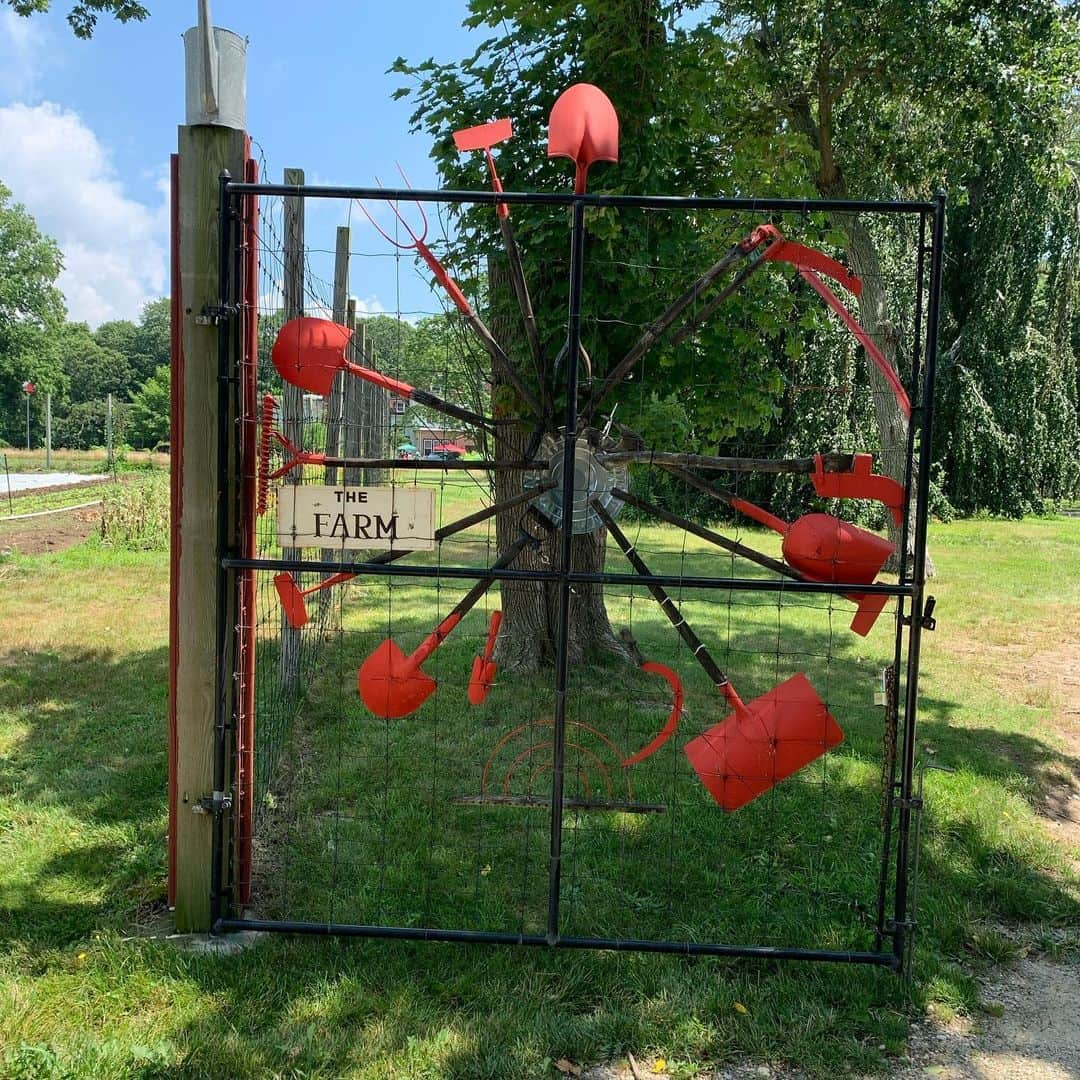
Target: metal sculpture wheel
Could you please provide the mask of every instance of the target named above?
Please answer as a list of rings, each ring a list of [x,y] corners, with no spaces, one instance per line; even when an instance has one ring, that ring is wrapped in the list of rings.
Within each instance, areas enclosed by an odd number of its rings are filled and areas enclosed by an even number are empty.
[[[592,503],[597,500],[614,519],[618,516],[624,504],[613,492],[626,489],[628,485],[628,466],[622,463],[603,464],[597,455],[605,450],[614,451],[615,445],[601,436],[600,447],[595,447],[583,440],[577,440],[573,448],[573,500],[570,521],[571,532],[576,535],[591,533],[605,527]],[[526,474],[523,485],[526,490],[533,490],[546,481],[552,485],[536,499],[533,505],[556,528],[561,528],[564,520],[564,470],[566,459],[566,436],[545,435],[536,457],[548,461],[546,470]]]
[[[806,514],[790,524],[700,478],[701,470],[805,473],[820,497],[877,499],[901,522],[906,492],[895,480],[874,474],[869,454],[819,454],[811,459],[771,461],[652,451],[633,431],[619,426],[617,442],[611,435],[612,418],[602,430],[594,426],[602,405],[661,339],[675,345],[695,333],[750,276],[772,262],[790,264],[837,315],[889,381],[900,411],[910,416],[910,402],[893,369],[822,277],[858,296],[863,285],[853,273],[823,253],[785,238],[773,224],[761,224],[733,245],[645,328],[637,342],[575,406],[576,432],[556,427],[553,387],[563,354],[551,365],[542,350],[507,204],[495,206],[536,378],[531,387],[425,241],[427,221],[420,203],[421,230],[411,229],[393,200],[387,203],[410,237],[410,243],[463,317],[502,380],[510,384],[537,427],[522,460],[427,462],[338,458],[300,449],[273,429],[273,400],[264,406],[258,480],[259,511],[265,509],[269,481],[304,463],[405,470],[419,468],[517,470],[522,476],[522,492],[436,530],[436,542],[518,505],[531,504],[548,526],[580,535],[607,530],[733,712],[686,746],[687,757],[714,799],[724,810],[734,810],[838,743],[843,735],[809,681],[801,673],[745,704],[672,600],[658,584],[615,520],[625,504],[791,579],[854,586],[847,596],[859,606],[851,629],[865,636],[888,598],[856,591],[872,583],[894,549],[890,542],[827,514]],[[283,326],[271,355],[281,378],[310,392],[326,393],[341,370],[462,422],[488,431],[499,448],[502,423],[353,362],[347,357],[351,331],[322,319],[298,318]],[[497,579],[485,574],[415,652],[407,656],[388,637],[362,665],[358,675],[358,693],[371,713],[388,719],[407,716],[419,709],[437,685],[420,667]],[[628,466],[634,462],[663,470],[783,535],[783,561],[777,560],[631,493]],[[587,169],[596,160],[617,160],[617,118],[587,110],[582,123],[609,127],[582,138],[561,98],[552,113],[548,156],[569,156],[577,165],[575,190],[583,194]],[[662,675],[670,684],[677,702],[662,733],[621,763],[625,769],[646,759],[673,734],[681,711],[682,687],[676,673],[638,657],[641,668]],[[503,191],[489,147],[511,134],[508,120],[457,134],[460,149],[484,149],[496,193]],[[302,626],[305,594],[349,579],[346,572],[302,592],[286,573],[275,579],[289,623]],[[495,624],[470,697],[478,705],[493,685]],[[524,531],[489,570],[507,568],[526,547],[538,547],[540,539]],[[565,507],[567,456],[573,459],[572,505]],[[269,456],[276,443],[285,453],[285,463],[272,471]],[[386,563],[409,553],[390,550],[370,561]]]

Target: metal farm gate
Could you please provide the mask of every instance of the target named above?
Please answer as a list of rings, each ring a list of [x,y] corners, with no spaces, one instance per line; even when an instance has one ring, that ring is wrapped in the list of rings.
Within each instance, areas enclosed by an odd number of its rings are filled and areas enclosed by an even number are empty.
[[[219,305],[222,488],[217,589],[238,599],[238,626],[221,626],[216,755],[213,927],[335,935],[857,962],[901,968],[911,948],[918,811],[916,729],[920,642],[934,609],[924,592],[934,375],[945,202],[879,203],[358,189],[223,180],[222,275],[230,284]],[[421,276],[432,302],[361,317],[347,305],[349,263],[383,258],[389,296]],[[364,224],[339,238],[334,273],[321,270],[334,246],[304,240],[303,206]],[[862,230],[888,259],[854,272],[832,258],[844,230]],[[484,261],[465,264],[456,230],[487,228],[493,241]],[[750,388],[765,405],[754,423],[731,415]],[[646,312],[623,307],[624,282],[654,297]],[[522,272],[518,248],[562,251]],[[409,438],[422,427],[433,453]],[[882,569],[895,547],[899,573]]]

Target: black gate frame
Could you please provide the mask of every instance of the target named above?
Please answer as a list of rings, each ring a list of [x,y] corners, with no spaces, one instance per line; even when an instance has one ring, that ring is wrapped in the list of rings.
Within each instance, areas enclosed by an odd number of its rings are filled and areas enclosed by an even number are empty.
[[[904,970],[915,932],[913,867],[917,867],[918,819],[923,804],[915,791],[915,744],[922,631],[933,627],[933,599],[925,593],[928,504],[946,201],[943,191],[928,201],[811,200],[452,191],[246,183],[220,176],[220,304],[211,316],[218,325],[218,438],[217,565],[218,613],[227,611],[226,597],[239,589],[243,574],[260,570],[456,578],[547,581],[561,586],[556,651],[547,934],[250,919],[237,910],[230,849],[235,768],[231,748],[239,720],[238,683],[230,664],[229,634],[236,630],[220,617],[216,632],[215,789],[211,893],[211,932],[250,930],[329,936],[498,944],[866,964]],[[547,571],[394,565],[365,562],[246,558],[236,549],[230,524],[242,519],[239,413],[242,322],[243,203],[268,196],[489,205],[544,205],[570,208],[572,214],[567,355],[577,356],[581,338],[585,210],[601,207],[683,211],[710,210],[805,214],[829,212],[918,215],[913,346],[907,387],[911,404],[899,583],[857,586],[860,593],[897,597],[894,666],[897,689],[904,669],[902,718],[885,716],[901,738],[899,776],[895,750],[890,761],[873,950],[863,951],[559,935],[570,594],[575,583],[675,586],[746,591],[777,591],[842,595],[853,586],[799,581],[578,572],[571,569],[572,514],[561,523],[560,566]],[[568,434],[577,430],[577,365],[568,363],[564,423]],[[573,506],[575,435],[565,442],[563,506]],[[910,559],[908,553],[913,478],[915,482],[914,535]],[[890,877],[895,881],[893,914],[886,915]],[[893,819],[897,829],[895,863],[891,860]],[[917,476],[912,476],[916,445],[919,453]],[[886,710],[900,711],[895,698]]]

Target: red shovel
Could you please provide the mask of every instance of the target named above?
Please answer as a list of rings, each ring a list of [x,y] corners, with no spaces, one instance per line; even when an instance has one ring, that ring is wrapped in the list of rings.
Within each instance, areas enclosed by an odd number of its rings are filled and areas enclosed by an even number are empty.
[[[485,699],[493,684],[498,665],[491,659],[501,624],[501,611],[497,610],[492,612],[488,634],[483,653],[475,657],[468,689],[468,700],[473,705],[480,705]]]
[[[338,371],[346,371],[390,392],[473,425],[490,428],[490,420],[465,408],[451,404],[431,393],[350,361],[345,354],[353,331],[330,320],[312,317],[301,317],[285,323],[279,331],[271,352],[272,362],[283,380],[310,393],[328,396]]]
[[[387,639],[361,664],[357,679],[359,695],[369,710],[377,716],[387,719],[404,717],[416,711],[436,689],[437,682],[421,670],[421,666],[442,643],[453,629],[494,583],[495,577],[489,576],[480,579],[412,654],[407,656],[392,639]],[[525,534],[508,548],[492,566],[492,570],[502,569],[511,564],[526,546],[538,546],[538,541],[532,535]]]
[[[618,162],[619,126],[618,116],[609,98],[596,86],[586,83],[579,83],[570,87],[559,96],[551,110],[549,121],[548,157],[568,157],[576,163],[575,194],[584,194],[588,170],[595,161]]]
[[[684,751],[696,773],[719,806],[729,812],[738,809],[843,741],[842,731],[805,675],[800,672],[748,704],[737,703],[733,714],[686,744]]]
[[[804,673],[799,673],[748,704],[743,702],[726,676],[661,586],[647,581],[646,586],[704,670],[734,710],[726,719],[687,745],[685,750],[700,778],[723,810],[735,810],[842,741],[842,733]],[[591,504],[639,576],[650,577],[648,568],[598,499]],[[675,711],[658,739],[623,764],[630,764],[648,755],[670,735],[679,716]],[[718,734],[737,722],[741,738],[726,736],[722,742]],[[717,736],[712,742],[700,743],[710,736]]]

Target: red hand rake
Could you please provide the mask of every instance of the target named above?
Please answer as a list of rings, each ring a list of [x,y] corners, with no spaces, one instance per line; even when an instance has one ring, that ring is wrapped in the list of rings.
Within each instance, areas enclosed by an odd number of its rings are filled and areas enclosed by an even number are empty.
[[[566,157],[576,162],[574,193],[585,194],[588,169],[597,161],[617,162],[619,153],[619,123],[617,114],[610,100],[598,87],[587,83],[578,83],[565,90],[557,99],[552,108],[549,119],[548,157]]]
[[[329,395],[337,372],[345,371],[390,392],[473,425],[490,428],[491,421],[470,410],[452,404],[433,394],[351,361],[345,355],[353,331],[330,320],[312,317],[301,317],[285,323],[278,333],[270,356],[277,371],[285,381],[308,392],[323,396]]]
[[[661,586],[649,581],[645,585],[695,657],[734,711],[705,734],[717,736],[703,749],[698,738],[689,743],[685,750],[700,778],[723,810],[735,810],[828,750],[842,740],[842,733],[805,674],[799,673],[748,704],[743,702],[726,676]],[[638,575],[649,577],[649,569],[598,499],[592,501],[594,508]],[[741,738],[720,739],[718,733],[737,723]],[[746,784],[728,783],[728,777],[747,778]],[[771,770],[765,771],[759,759],[763,753]]]
[[[465,615],[481,598],[496,580],[492,575],[480,579],[412,654],[407,656],[392,639],[385,639],[359,668],[357,680],[359,695],[372,714],[386,719],[400,718],[415,712],[437,688],[437,682],[421,670],[421,666],[444,641]],[[526,546],[538,546],[538,541],[532,535],[524,534],[492,565],[491,570],[503,569],[512,563]]]
[[[493,685],[497,665],[492,658],[501,623],[501,611],[492,611],[489,629],[483,652],[475,657],[468,689],[468,700],[473,705],[481,705]]]

